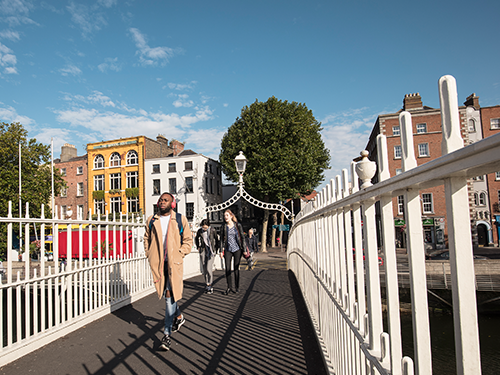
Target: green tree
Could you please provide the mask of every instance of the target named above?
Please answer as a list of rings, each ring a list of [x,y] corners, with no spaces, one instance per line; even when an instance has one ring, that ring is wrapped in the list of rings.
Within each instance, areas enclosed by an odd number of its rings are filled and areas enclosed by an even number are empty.
[[[8,214],[8,202],[12,200],[12,213],[14,217],[19,217],[19,143],[21,147],[21,188],[22,214],[24,218],[26,203],[29,202],[29,217],[40,217],[42,204],[45,205],[44,213],[46,218],[51,217],[50,201],[51,189],[50,146],[39,143],[34,138],[28,139],[28,131],[19,123],[0,123],[0,197],[0,216],[5,218]],[[5,225],[0,229],[0,258],[5,259],[7,242]],[[54,185],[56,194],[66,185],[59,172],[54,173]]]
[[[310,110],[304,104],[279,100],[273,96],[265,102],[256,101],[249,106],[242,107],[241,114],[229,128],[221,143],[221,152],[219,157],[224,174],[232,181],[237,182],[239,177],[234,164],[234,159],[242,150],[248,161],[244,176],[245,189],[256,198],[269,203],[278,203],[287,199],[309,194],[316,187],[324,180],[324,171],[329,168],[330,155],[321,137],[321,125],[315,118]],[[265,250],[269,213],[266,209],[263,224],[262,245]]]

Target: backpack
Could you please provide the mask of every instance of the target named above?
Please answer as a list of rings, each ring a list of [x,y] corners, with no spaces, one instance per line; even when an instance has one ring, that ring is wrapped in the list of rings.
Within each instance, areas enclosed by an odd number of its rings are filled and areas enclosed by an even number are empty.
[[[179,233],[181,237],[181,246],[183,243],[183,236],[182,238],[183,231],[182,220],[182,216],[181,214],[176,212],[176,220],[178,225]],[[155,220],[156,220],[155,216],[154,215],[149,224],[149,229],[151,232],[151,229]]]

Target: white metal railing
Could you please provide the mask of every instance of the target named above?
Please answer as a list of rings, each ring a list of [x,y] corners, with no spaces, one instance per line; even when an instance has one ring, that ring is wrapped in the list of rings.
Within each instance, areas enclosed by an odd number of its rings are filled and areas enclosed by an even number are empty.
[[[41,218],[30,218],[27,203],[25,218],[13,218],[10,201],[8,217],[0,219],[0,229],[7,240],[7,260],[4,264],[5,273],[0,280],[0,328],[1,346],[0,367],[76,329],[148,294],[153,290],[151,274],[142,243],[145,225],[142,217],[130,222],[128,218],[119,221],[77,220],[46,219],[42,210]],[[37,238],[43,250],[52,238],[53,262],[47,260],[42,250],[39,262],[32,261],[28,255],[33,238]],[[23,261],[17,261],[18,252],[13,249],[13,238],[22,232]]]
[[[410,113],[400,113],[403,173],[394,177],[389,177],[386,139],[382,134],[377,137],[379,182],[371,186],[370,181],[375,172],[374,163],[364,159],[350,168],[351,189],[347,169],[319,193],[315,202],[307,205],[297,216],[290,234],[288,249],[289,268],[295,273],[315,324],[317,334],[323,344],[325,356],[335,374],[414,374],[427,375],[432,373],[432,364],[424,248],[419,191],[430,187],[444,185],[450,255],[450,281],[452,289],[456,369],[458,374],[481,374],[474,271],[467,186],[467,179],[500,170],[500,133],[464,148],[460,134],[456,84],[454,77],[444,76],[439,81],[443,139],[442,144],[443,156],[418,167],[414,155]],[[392,198],[404,194],[407,229],[409,266],[409,281],[411,290],[414,357],[403,357]],[[379,274],[375,205],[376,201],[380,204],[381,239],[385,273]],[[387,313],[386,329],[384,330],[380,284],[380,276],[385,277]],[[353,247],[360,260],[364,250],[366,261],[353,261]],[[357,173],[363,183],[359,190]]]

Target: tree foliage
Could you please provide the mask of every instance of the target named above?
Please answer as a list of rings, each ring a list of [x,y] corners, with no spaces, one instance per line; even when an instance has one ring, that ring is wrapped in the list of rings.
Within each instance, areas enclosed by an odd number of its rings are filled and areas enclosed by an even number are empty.
[[[257,198],[268,202],[277,202],[303,194],[308,194],[324,180],[324,172],[329,166],[330,155],[321,137],[321,125],[315,118],[310,110],[304,104],[279,100],[273,96],[265,102],[255,101],[252,105],[243,107],[241,114],[229,128],[222,140],[221,147],[220,160],[224,174],[232,181],[238,181],[238,175],[235,168],[234,159],[242,150],[248,161],[244,176],[245,188],[251,194]]]
[[[28,131],[19,123],[0,123],[0,197],[0,216],[5,218],[8,214],[8,202],[12,200],[12,212],[14,217],[19,217],[19,143],[21,147],[21,188],[22,216],[25,216],[26,203],[29,202],[29,217],[40,217],[42,204],[46,205],[44,211],[46,218],[51,217],[50,203],[51,191],[51,185],[50,146],[37,142],[35,138],[28,139]],[[54,174],[54,183],[56,195],[65,184],[59,172]],[[0,258],[5,256],[5,240],[0,240]],[[5,230],[2,228],[0,235],[2,237],[6,236]]]

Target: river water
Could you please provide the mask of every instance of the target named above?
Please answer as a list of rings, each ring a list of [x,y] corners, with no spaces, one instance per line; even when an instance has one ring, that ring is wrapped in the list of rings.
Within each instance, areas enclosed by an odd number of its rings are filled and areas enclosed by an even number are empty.
[[[440,313],[433,314],[431,311],[430,315],[432,356],[433,366],[433,373],[440,375],[452,375],[456,374],[453,319],[452,315],[444,315]],[[478,319],[480,338],[482,373],[484,375],[495,375],[500,374],[500,314],[479,314]],[[403,354],[414,359],[413,348],[411,314],[402,314],[401,319],[403,342]]]

